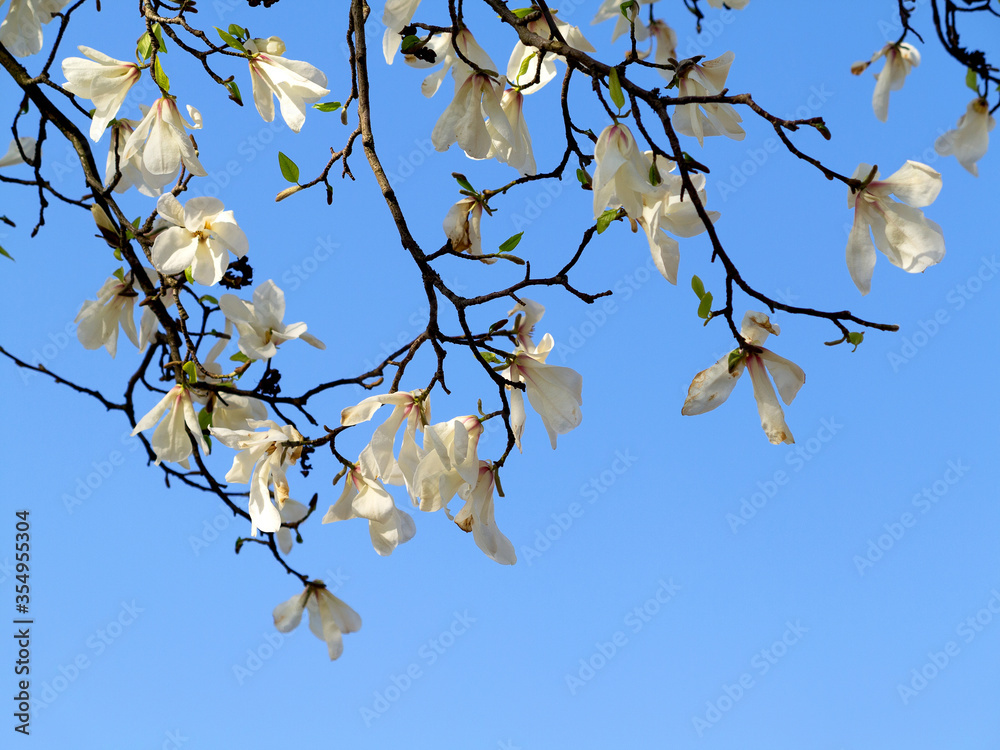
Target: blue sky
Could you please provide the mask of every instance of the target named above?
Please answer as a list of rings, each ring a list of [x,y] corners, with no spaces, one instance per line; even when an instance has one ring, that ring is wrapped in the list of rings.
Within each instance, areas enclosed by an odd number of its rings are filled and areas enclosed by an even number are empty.
[[[995,748],[999,736],[1000,597],[996,351],[1000,167],[994,147],[980,163],[979,179],[933,152],[932,142],[966,110],[965,72],[937,48],[926,3],[918,3],[923,62],[892,97],[886,125],[871,113],[872,78],[848,70],[898,34],[894,2],[802,5],[755,2],[742,12],[709,11],[700,37],[680,3],[661,2],[660,14],[677,29],[679,55],[736,53],[727,84],[781,117],[823,116],[834,137],[828,143],[812,131],[793,135],[800,148],[847,175],[863,160],[889,174],[911,158],[942,172],[944,189],[925,214],[943,226],[948,255],[922,275],[907,275],[878,256],[871,295],[860,297],[843,263],[849,212],[844,187],[776,148],[769,124],[744,112],[745,141],[712,139],[685,147],[712,168],[706,191],[721,239],[752,285],[778,299],[900,324],[899,334],[868,333],[859,349],[823,346],[835,330],[819,321],[774,315],[783,332],[768,345],[804,368],[808,381],[785,412],[797,444],[772,447],[762,434],[749,383],[740,383],[724,406],[700,418],[680,416],[689,380],[734,346],[722,320],[703,327],[687,282],[696,273],[719,298],[723,280],[704,237],[681,240],[680,284],[674,289],[654,271],[645,239],[618,222],[590,245],[572,278],[578,289],[618,291],[611,304],[588,306],[548,288],[533,296],[548,309],[536,331],[552,333],[559,347],[548,359],[584,375],[583,423],[551,450],[541,420],[529,409],[523,453],[508,460],[495,516],[520,558],[514,567],[497,566],[441,513],[416,513],[417,536],[385,559],[374,552],[362,520],[307,527],[289,562],[319,578],[363,616],[336,663],[304,625],[285,636],[274,631],[270,611],[300,589],[261,548],[232,546],[249,528],[208,495],[164,486],[119,413],[4,363],[9,421],[4,443],[7,521],[0,525],[0,600],[13,609],[15,509],[30,510],[32,542],[32,733],[39,748],[217,748],[331,740],[349,747],[552,748],[652,745],[676,748]],[[289,395],[316,381],[355,374],[421,330],[427,304],[359,150],[350,161],[357,181],[337,181],[332,207],[314,190],[275,205],[271,198],[284,187],[274,150],[281,149],[311,177],[348,136],[337,115],[311,111],[300,135],[234,105],[172,48],[165,62],[179,100],[199,107],[206,125],[197,135],[208,174],[194,191],[221,198],[249,236],[256,283],[272,279],[287,292],[287,321],[305,320],[327,350],[287,342],[276,359]],[[0,279],[5,348],[115,398],[138,359],[123,336],[117,359],[79,346],[71,321],[117,265],[84,211],[53,205],[37,238],[28,238],[38,209],[31,193],[5,185],[2,245],[16,258]],[[499,186],[516,175],[506,166],[433,151],[429,133],[453,94],[451,80],[429,101],[418,92],[423,72],[381,60],[379,32],[370,36],[376,143],[418,241],[430,250],[444,243],[441,220],[459,196],[450,172],[464,172],[476,187]],[[565,181],[510,192],[484,222],[484,248],[525,230],[518,252],[538,274],[561,267],[592,217],[592,195]],[[341,16],[307,24],[289,2],[267,10],[204,2],[199,19],[205,26],[243,23],[256,36],[281,35],[291,56],[325,70],[334,99],[343,101],[349,89]],[[447,359],[451,396],[433,395],[434,421],[472,412],[492,391],[469,356],[456,349]],[[79,42],[125,60],[141,30],[134,21],[111,24],[88,9],[68,33],[65,55]],[[526,115],[540,168],[550,168],[560,153],[557,85],[527,98]],[[469,296],[520,277],[521,269],[443,259],[437,267],[452,287]],[[325,507],[339,496],[334,464],[318,455],[309,478],[291,473],[292,497]],[[618,60],[626,47],[609,44],[611,25],[590,26],[597,2],[575,2],[561,8],[607,59]],[[79,195],[79,171],[53,134],[44,151],[54,182]],[[469,7],[467,22],[498,65],[505,64],[511,43],[491,33],[490,15]],[[570,94],[577,122],[598,132],[608,123],[578,78]],[[366,394],[349,387],[316,400],[316,411],[327,424]],[[124,198],[128,213],[148,214],[154,202],[135,193]],[[497,458],[505,441],[487,431],[479,456]],[[355,429],[340,449],[354,456],[371,435]],[[419,359],[404,388],[424,385],[427,360]],[[210,460],[224,475],[232,456],[218,443]],[[498,320],[511,306],[499,301],[475,319]],[[246,68],[229,68],[249,99]],[[9,116],[18,97],[6,82],[2,89]]]

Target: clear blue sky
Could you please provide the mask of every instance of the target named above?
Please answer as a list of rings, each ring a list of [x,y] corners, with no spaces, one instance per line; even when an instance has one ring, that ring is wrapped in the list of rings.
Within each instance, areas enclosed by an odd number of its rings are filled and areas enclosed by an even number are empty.
[[[45,379],[0,364],[6,386],[5,519],[0,525],[0,611],[13,611],[14,509],[29,509],[32,529],[32,692],[38,700],[26,746],[90,748],[228,748],[316,742],[350,747],[535,748],[661,747],[856,750],[871,748],[995,748],[1000,738],[1000,573],[995,326],[1000,299],[997,146],[981,162],[978,180],[931,148],[971,99],[962,70],[937,48],[926,2],[914,20],[927,40],[922,63],[892,97],[888,124],[873,117],[873,76],[852,77],[848,68],[896,37],[894,3],[754,3],[742,12],[709,14],[701,37],[678,2],[661,2],[660,14],[678,30],[678,55],[736,53],[728,84],[779,116],[824,116],[834,140],[800,131],[794,142],[844,174],[864,160],[891,174],[910,157],[941,171],[945,188],[926,214],[944,227],[948,256],[922,275],[906,275],[879,255],[870,296],[860,297],[845,268],[846,190],[773,146],[771,126],[744,111],[745,141],[713,138],[686,148],[711,167],[707,195],[723,242],[754,286],[781,299],[900,324],[899,334],[869,333],[857,351],[823,345],[835,332],[819,322],[775,315],[784,332],[768,346],[804,367],[808,381],[785,414],[798,443],[772,447],[761,432],[749,382],[738,384],[728,402],[707,416],[680,416],[691,377],[734,346],[723,321],[702,328],[688,281],[696,272],[719,298],[723,286],[704,237],[681,241],[680,285],[672,288],[652,268],[645,238],[617,223],[589,246],[573,281],[583,290],[621,289],[610,312],[546,289],[534,296],[549,309],[538,328],[563,345],[549,359],[584,375],[583,424],[551,450],[541,421],[529,409],[523,455],[509,459],[495,516],[520,558],[513,568],[494,564],[442,514],[419,514],[415,538],[384,559],[373,551],[363,521],[306,527],[290,562],[327,583],[364,618],[336,663],[305,626],[283,637],[272,628],[271,610],[300,589],[263,550],[251,545],[235,557],[232,542],[249,528],[205,494],[164,486],[160,470],[147,466],[122,417]],[[305,320],[327,351],[291,342],[279,354],[283,393],[296,393],[316,379],[352,375],[422,327],[426,302],[359,151],[350,162],[358,182],[338,182],[331,208],[316,191],[274,205],[282,181],[273,148],[284,150],[310,177],[349,133],[336,115],[311,111],[301,135],[233,106],[172,48],[165,62],[179,100],[202,110],[203,193],[218,194],[246,231],[257,283],[272,279],[287,291],[287,321]],[[0,258],[3,345],[114,398],[138,359],[123,336],[117,360],[79,346],[71,321],[116,266],[85,212],[54,205],[38,238],[28,238],[37,211],[32,193],[4,185],[3,212],[19,224],[0,233],[16,264]],[[429,250],[445,242],[439,223],[459,195],[449,173],[462,170],[477,187],[498,186],[516,175],[506,166],[431,151],[430,131],[453,94],[450,76],[434,100],[419,95],[422,72],[381,60],[380,33],[371,36],[376,142],[418,240]],[[592,217],[592,198],[571,180],[510,193],[484,221],[484,248],[525,229],[519,251],[539,274],[560,267]],[[203,25],[247,24],[255,36],[282,35],[291,56],[324,69],[336,101],[349,92],[342,17],[309,18],[289,0],[265,11],[234,2],[200,3]],[[78,42],[128,60],[140,26],[112,20],[113,3],[98,17],[89,9],[68,34],[67,56]],[[491,390],[467,355],[457,350],[447,358],[453,397],[433,397],[435,421],[471,412]],[[558,87],[553,84],[525,103],[539,165],[550,169],[559,146]],[[518,277],[520,269],[443,260],[438,267],[454,288],[469,294]],[[309,478],[291,473],[292,497],[326,506],[338,497],[333,464],[318,455]],[[590,27],[597,2],[568,3],[562,11],[608,59],[619,59],[625,44],[610,47],[611,24]],[[80,195],[79,169],[53,132],[44,153],[60,190]],[[492,20],[468,4],[468,24],[502,69],[510,44],[486,33]],[[599,132],[607,123],[578,79],[571,93],[579,124]],[[365,394],[349,389],[316,401],[327,425]],[[135,194],[125,199],[129,212],[148,214],[154,201]],[[480,456],[499,457],[503,442],[495,432],[481,444]],[[371,435],[357,429],[341,449],[352,456]],[[216,442],[212,462],[224,475],[232,455]],[[0,93],[9,120],[18,96],[5,82]],[[229,68],[249,100],[246,66]],[[479,316],[498,320],[510,306],[501,301]],[[5,666],[3,692],[12,697],[16,676]],[[1,745],[15,746],[9,709]],[[5,664],[17,657],[8,637]],[[410,389],[426,380],[416,367]]]

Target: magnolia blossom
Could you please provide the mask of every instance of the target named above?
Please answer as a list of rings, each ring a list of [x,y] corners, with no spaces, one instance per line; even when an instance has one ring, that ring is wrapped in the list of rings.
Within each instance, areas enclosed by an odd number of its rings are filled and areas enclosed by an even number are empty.
[[[108,278],[97,294],[97,300],[84,302],[76,318],[78,339],[86,349],[91,350],[104,346],[113,358],[116,354],[119,326],[134,345],[142,351],[151,338],[151,332],[156,326],[156,317],[148,305],[143,308],[141,327],[145,333],[141,339],[137,331],[134,319],[135,302],[144,296],[133,274],[129,271],[120,277],[116,276]],[[156,283],[155,274],[147,268],[147,276],[152,284]]]
[[[456,58],[456,54],[452,45],[452,35],[448,33],[435,34],[423,47],[434,54],[417,55],[411,54],[405,55],[405,62],[412,67],[420,69],[438,68],[424,79],[421,85],[421,92],[425,97],[430,98],[436,94],[445,77],[450,70]],[[471,33],[464,29],[455,36],[461,46],[463,35],[471,39]],[[477,49],[478,44],[473,43]],[[433,61],[428,60],[432,57]]]
[[[36,139],[26,136],[21,136],[16,141],[12,139],[6,152],[0,159],[0,168],[25,163],[25,161],[21,154],[22,151],[30,161],[34,161],[36,149]]]
[[[743,140],[745,132],[739,124],[743,120],[732,105],[722,103],[681,104],[675,107],[672,123],[677,132],[696,138],[702,147],[704,137],[724,135],[735,140]],[[683,67],[677,73],[679,96],[712,96],[720,93],[724,89],[729,70],[734,58],[734,53],[730,51],[715,59]]]
[[[178,384],[171,388],[159,403],[138,422],[132,432],[133,436],[152,427],[167,413],[167,418],[160,422],[153,434],[150,443],[156,457],[155,465],[159,465],[162,461],[175,462],[187,469],[189,465],[187,460],[193,450],[193,446],[185,428],[194,436],[203,453],[209,453],[209,447],[203,436],[195,413],[190,391],[185,385]]]
[[[605,128],[599,137],[594,150],[596,165],[593,181],[594,205],[594,217],[598,218],[607,206],[622,206],[630,218],[637,219],[642,215],[644,198],[657,192],[649,179],[648,164],[639,149],[628,127],[619,122]]]
[[[470,256],[479,257],[483,255],[481,244],[481,222],[483,210],[482,202],[473,197],[467,197],[460,200],[450,208],[443,222],[443,228],[446,235],[451,241],[453,250],[460,253],[467,251]],[[485,258],[481,261],[488,264],[494,263],[496,258]]]
[[[62,63],[62,70],[67,79],[62,88],[77,96],[91,100],[95,107],[90,130],[91,140],[98,141],[109,123],[115,118],[129,90],[139,79],[141,74],[137,65],[112,58],[94,49],[82,45],[77,47],[88,59],[72,57],[64,59]]]
[[[39,53],[43,43],[42,25],[50,22],[56,13],[60,12],[70,0],[11,0],[6,17],[0,25],[0,43],[15,56],[24,57]]]
[[[512,85],[524,87],[524,93],[536,93],[556,76],[556,60],[563,58],[547,51],[543,58],[538,48],[528,47],[518,40],[508,61],[506,77]],[[562,21],[554,9],[551,13],[558,31],[569,46],[585,52],[595,52],[594,48],[585,38],[579,28]],[[540,16],[527,23],[527,30],[546,38],[550,37],[550,29],[544,17]],[[533,84],[536,75],[540,76],[538,82]]]
[[[190,122],[181,115],[173,98],[161,97],[154,102],[151,108],[144,110],[144,117],[138,124],[126,143],[121,158],[127,161],[141,152],[141,161],[145,176],[151,188],[160,189],[176,177],[182,165],[190,173],[197,176],[206,176],[206,172],[198,160],[194,144],[186,132],[185,126],[200,130],[202,123],[201,115],[194,107],[187,105]]]
[[[248,420],[249,430],[232,430],[214,426],[210,428],[211,434],[229,447],[240,451],[234,458],[233,465],[225,477],[226,482],[250,483],[249,512],[251,523],[251,535],[256,536],[258,529],[265,532],[277,532],[281,525],[280,509],[288,498],[289,488],[285,472],[286,468],[295,464],[301,455],[302,447],[285,445],[289,442],[301,442],[304,438],[294,427],[287,425],[282,427],[269,420]],[[271,501],[269,486],[273,481],[277,508]]]
[[[386,62],[391,65],[399,48],[402,40],[400,33],[403,28],[409,25],[421,0],[387,0],[383,14],[382,22],[386,28],[383,37],[383,51]]]
[[[126,119],[119,119],[112,122],[112,128],[104,180],[105,185],[110,185],[115,178],[116,172],[120,172],[120,177],[114,188],[114,192],[123,193],[134,186],[143,194],[151,197],[159,195],[162,191],[162,186],[155,186],[160,180],[147,171],[143,163],[142,146],[125,159],[125,148],[138,122]]]
[[[386,404],[394,407],[388,419],[376,429],[369,444],[364,448],[359,458],[359,463],[366,475],[378,477],[390,484],[410,486],[422,452],[416,443],[416,432],[430,422],[430,396],[421,390],[378,395],[367,398],[355,406],[343,409],[341,416],[341,426],[350,426],[369,421],[377,409]],[[405,422],[405,427],[398,460],[393,455],[396,435]]]
[[[274,625],[279,632],[286,633],[295,629],[301,621],[303,610],[309,610],[309,630],[319,638],[327,643],[330,659],[335,660],[343,653],[342,634],[357,632],[361,627],[361,618],[352,608],[331,593],[319,579],[308,584],[302,594],[297,595],[277,606],[273,611]]]
[[[989,114],[987,100],[978,98],[969,103],[966,113],[959,118],[957,128],[946,132],[935,141],[935,149],[938,154],[945,156],[954,155],[965,169],[978,178],[978,167],[976,162],[984,156],[988,148],[989,138],[988,134],[996,125],[995,118]]]
[[[615,17],[616,22],[611,41],[614,42],[621,34],[629,34],[630,20],[635,22],[635,36],[637,41],[642,41],[648,38],[648,28],[638,19],[639,6],[652,3],[656,0],[640,0],[637,4],[630,7],[628,20],[622,13],[620,0],[604,0],[599,8],[597,13],[591,22],[592,26]]]
[[[870,65],[884,56],[886,61],[882,70],[875,75],[876,81],[872,102],[876,117],[883,122],[887,121],[890,91],[900,90],[903,86],[906,77],[912,68],[920,64],[920,52],[909,43],[888,43],[880,50],[874,54],[870,61],[853,63],[851,71],[858,76]]]
[[[410,486],[411,496],[422,511],[433,512],[445,507],[463,485],[477,483],[479,460],[477,454],[478,444],[483,431],[482,423],[477,416],[468,415],[426,427],[424,431],[424,447]]]
[[[785,404],[790,404],[805,381],[805,374],[797,365],[760,346],[771,333],[779,335],[780,327],[771,324],[766,314],[750,311],[745,314],[740,333],[749,346],[741,350],[735,350],[719,359],[713,366],[697,374],[691,383],[682,411],[684,415],[702,414],[714,409],[726,400],[745,369],[749,370],[762,426],[771,444],[794,443],[793,436],[784,419],[783,411],[774,390],[775,384]],[[772,385],[767,373],[775,380]]]
[[[305,105],[314,102],[329,93],[325,74],[310,64],[281,57],[286,48],[283,41],[275,35],[266,39],[252,39],[245,42],[244,47],[251,55],[249,63],[254,101],[258,111],[266,123],[274,120],[273,96],[277,96],[282,117],[290,129],[297,134],[305,123]]]
[[[483,159],[490,155],[494,139],[484,120],[484,115],[489,118],[496,136],[510,143],[514,142],[515,136],[502,105],[503,78],[498,81],[486,73],[471,72],[459,86],[456,78],[456,92],[453,100],[439,118],[432,132],[432,141],[437,151],[445,151],[456,142],[470,158]],[[457,62],[452,70],[460,69]]]
[[[691,237],[705,231],[706,227],[697,212],[690,197],[683,189],[683,181],[680,176],[660,173],[661,181],[652,195],[644,196],[643,214],[638,220],[645,231],[654,263],[663,276],[672,284],[676,284],[679,264],[679,243],[666,233],[669,232],[681,237]],[[707,198],[704,175],[698,174],[690,176],[701,202],[705,206]],[[706,211],[713,224],[721,215],[716,211]],[[646,157],[652,165],[652,152],[647,152]],[[670,170],[676,166],[671,162]]]
[[[397,546],[411,539],[417,531],[412,517],[397,508],[392,498],[376,479],[366,476],[357,463],[347,473],[343,492],[335,504],[330,506],[322,520],[322,524],[364,517],[369,521],[369,532],[375,551],[382,556],[389,556]]]
[[[233,430],[247,430],[251,420],[263,420],[267,418],[267,409],[264,403],[256,398],[212,390],[200,395],[195,394],[195,400],[205,405],[202,412],[201,420],[203,424],[207,421],[211,426]],[[226,347],[230,339],[233,324],[227,318],[223,336],[220,336],[201,363],[203,372],[198,371],[206,383],[231,385],[231,379],[222,377],[224,369],[215,360]]]
[[[668,65],[671,58],[676,59],[676,51],[677,37],[675,32],[671,27],[661,20],[654,20],[649,26],[650,37],[655,41],[655,50],[653,62],[659,65]],[[660,68],[659,73],[667,79],[672,79],[674,73],[670,70]]]
[[[877,171],[873,181],[856,193],[848,192],[848,205],[856,210],[846,249],[848,270],[862,295],[869,294],[876,256],[875,246],[895,265],[910,273],[918,273],[941,261],[945,253],[943,233],[940,225],[926,218],[918,209],[933,203],[941,188],[941,175],[926,165],[908,160],[905,165],[881,182]],[[865,179],[871,171],[871,165],[861,163],[853,175],[853,179]],[[893,194],[903,202],[895,201],[889,194]]]
[[[478,547],[491,559],[501,564],[512,565],[516,563],[516,556],[514,548],[509,539],[500,532],[495,523],[493,491],[495,483],[494,470],[489,462],[480,461],[477,482],[473,484],[468,484],[459,490],[459,496],[467,502],[454,518],[455,523],[466,532],[471,531]]]
[[[523,114],[523,95],[519,90],[507,89],[501,99],[501,106],[511,133],[511,138],[506,138],[491,119],[485,123],[492,139],[492,145],[487,157],[493,158],[518,170],[522,176],[535,174],[537,170],[533,152],[531,138]]]
[[[214,285],[222,279],[229,265],[229,252],[243,258],[248,249],[247,237],[236,223],[232,211],[225,211],[222,201],[209,197],[191,198],[183,207],[171,193],[160,196],[157,202],[157,211],[164,227],[156,237],[151,252],[151,259],[155,268],[166,276],[177,274],[190,267],[193,281],[206,286]]]
[[[284,293],[270,279],[254,291],[252,304],[229,294],[223,295],[219,301],[220,307],[225,316],[234,323],[240,335],[239,350],[252,360],[264,360],[274,357],[280,344],[292,339],[300,338],[307,343],[319,349],[325,349],[325,344],[307,332],[307,324],[300,322],[286,325],[281,322],[285,311]]]
[[[285,524],[293,524],[301,522],[308,514],[308,507],[293,499],[288,498],[280,510],[280,516],[282,525],[275,534],[275,537],[279,547],[283,554],[289,554],[293,547],[293,539],[290,528]]]

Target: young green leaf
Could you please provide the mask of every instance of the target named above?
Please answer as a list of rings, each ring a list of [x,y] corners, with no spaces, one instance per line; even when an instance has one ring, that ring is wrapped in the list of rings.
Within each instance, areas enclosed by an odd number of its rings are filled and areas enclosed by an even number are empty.
[[[522,231],[510,237],[499,246],[499,252],[504,253],[512,251],[519,244],[524,232]]]
[[[312,107],[317,110],[323,112],[331,112],[335,111],[340,108],[341,104],[340,102],[322,102],[313,104]]]
[[[120,267],[112,275],[117,278],[124,283],[124,269]]]
[[[533,52],[523,60],[520,67],[517,75],[515,81],[519,80],[527,71],[530,61],[538,54],[535,52]]]
[[[702,297],[698,309],[698,316],[703,319],[707,320],[710,314],[713,297],[710,292],[706,292]]]
[[[213,414],[206,409],[202,409],[198,415],[198,421],[199,425],[203,431],[208,429],[212,424]]]
[[[168,51],[164,41],[161,28],[159,23],[153,24],[153,32],[157,41],[160,54],[167,54]]]
[[[511,12],[518,18],[523,18],[530,14],[534,9],[530,7],[528,8],[512,9]]]
[[[699,299],[699,300],[703,297],[705,293],[705,289],[703,283],[700,278],[696,275],[692,276],[691,285],[692,289]]]
[[[408,35],[402,39],[401,46],[401,51],[404,55],[409,54],[416,48],[422,46],[422,41],[417,35]]]
[[[281,173],[286,180],[292,183],[298,183],[299,175],[299,169],[295,163],[282,152],[279,151],[278,156]]]
[[[208,294],[201,296],[200,301],[204,303],[209,303],[214,305],[218,305],[218,300],[214,297]]]
[[[229,25],[228,30],[229,34],[235,37],[242,39],[248,36],[246,29],[234,23]]]
[[[654,163],[650,165],[649,174],[648,176],[650,184],[654,186],[659,185],[662,181],[659,171],[654,161]]]
[[[453,173],[453,176],[461,187],[470,192],[474,193],[476,192],[470,182],[466,179],[464,175],[457,173]]]
[[[636,5],[636,0],[628,0],[620,4],[620,11],[623,17],[627,20],[631,20],[629,13],[632,7]]]
[[[977,78],[977,74],[975,70],[970,67],[967,71],[965,79],[966,86],[973,91],[978,93]]]
[[[12,261],[16,260],[1,246],[0,247],[0,255],[2,255]]]
[[[170,86],[169,80],[162,68],[159,55],[154,61],[153,72],[153,76],[155,81],[164,93],[168,93]]]
[[[149,59],[152,53],[152,40],[148,30],[137,40],[137,54],[141,60],[145,61]]]
[[[856,351],[858,346],[863,342],[864,336],[864,332],[850,332],[848,335],[848,342],[854,346],[851,352]]]
[[[616,68],[611,68],[609,78],[609,90],[610,96],[613,102],[620,111],[624,105],[625,102],[619,79],[618,73]]]
[[[590,187],[592,183],[590,176],[584,169],[578,168],[576,171],[576,175],[581,184],[585,187]]]
[[[735,349],[730,352],[728,359],[728,371],[731,375],[744,358],[744,352],[739,349]]]
[[[182,366],[182,370],[187,376],[189,384],[197,382],[196,364],[192,361],[187,361]]]
[[[230,93],[230,98],[237,103],[242,106],[242,99],[240,91],[238,86],[235,81],[231,81],[225,84]]]
[[[236,354],[231,355],[229,359],[233,361],[244,363],[250,361],[246,355],[241,352],[234,353]]]
[[[218,34],[225,44],[234,49],[245,54],[247,51],[241,42],[237,38],[217,27],[215,27]]]
[[[113,253],[116,260],[120,261],[124,260],[120,249],[119,248],[115,248],[114,253]]]
[[[598,234],[603,233],[608,227],[613,220],[617,217],[618,209],[606,209],[598,218],[596,224],[596,230]]]

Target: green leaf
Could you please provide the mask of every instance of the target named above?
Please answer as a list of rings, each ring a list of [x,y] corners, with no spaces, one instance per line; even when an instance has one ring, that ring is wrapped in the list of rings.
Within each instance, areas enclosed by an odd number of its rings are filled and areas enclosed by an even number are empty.
[[[122,261],[123,257],[120,249],[119,248],[115,248],[114,252],[114,256],[118,261]]]
[[[712,302],[713,298],[711,292],[707,292],[701,297],[701,301],[698,308],[698,316],[703,319],[707,320],[710,314]]]
[[[622,16],[628,20],[632,20],[628,12],[632,7],[636,5],[635,0],[628,0],[620,4],[620,11]]]
[[[588,186],[592,185],[590,175],[583,169],[579,167],[576,171],[576,175],[578,179],[583,186]]]
[[[312,107],[317,110],[323,112],[331,112],[335,111],[340,108],[341,104],[340,102],[323,102],[313,104]]]
[[[691,282],[691,286],[693,290],[700,300],[705,294],[705,289],[703,283],[697,275],[693,275]]]
[[[482,359],[491,364],[499,363],[501,361],[491,352],[480,352]]]
[[[192,276],[191,266],[185,268],[184,272],[185,278],[188,283],[194,283],[193,274]]]
[[[152,38],[147,30],[137,41],[137,54],[141,60],[145,61],[149,59],[152,53]]]
[[[182,369],[188,378],[188,382],[193,383],[197,382],[197,376],[195,363],[192,361],[187,361],[182,365]]]
[[[246,355],[241,352],[238,352],[229,357],[229,360],[243,363],[251,361]]]
[[[119,279],[119,281],[124,282],[124,269],[120,267],[113,273],[113,276]]]
[[[864,336],[864,332],[850,332],[848,335],[848,342],[854,346],[851,352],[856,351],[858,346],[863,342]]]
[[[606,209],[598,218],[596,224],[596,230],[598,234],[603,233],[608,227],[613,220],[617,217],[618,209]]]
[[[453,175],[460,186],[465,189],[473,193],[476,192],[470,182],[462,175],[457,173],[453,173]]]
[[[728,371],[731,375],[744,358],[744,354],[742,350],[738,349],[735,349],[730,352],[728,359]]]
[[[168,51],[164,41],[161,28],[159,23],[153,24],[153,32],[158,43],[159,49],[159,53],[163,54],[167,54]]]
[[[518,18],[523,18],[530,14],[534,9],[530,7],[526,8],[514,9],[510,11]]]
[[[409,53],[416,48],[422,46],[422,41],[417,35],[408,35],[402,39],[401,46],[401,51],[404,55]]]
[[[966,86],[973,91],[978,93],[977,78],[977,74],[975,70],[970,67],[967,71],[965,79]]]
[[[516,77],[515,76],[515,81],[519,80],[521,76],[525,74],[529,66],[530,62],[537,54],[536,52],[532,52],[530,55],[523,60]]]
[[[154,61],[153,72],[153,76],[156,83],[161,88],[163,92],[168,93],[170,88],[169,80],[162,68],[159,55]]]
[[[248,36],[246,29],[234,23],[229,25],[228,30],[229,34],[235,37],[242,39]]]
[[[650,167],[648,176],[650,184],[654,186],[659,185],[662,181],[660,176],[659,171],[654,161]]]
[[[213,414],[206,409],[202,409],[199,413],[198,418],[199,425],[203,431],[208,429],[212,424]]]
[[[247,51],[242,43],[237,38],[217,27],[215,27],[218,34],[225,44],[234,49],[245,54],[247,53]]]
[[[278,156],[281,173],[286,180],[292,183],[298,183],[299,175],[299,169],[295,163],[282,152],[279,151]]]
[[[244,538],[237,538],[235,545],[235,554],[239,554],[244,542]]]
[[[218,306],[218,301],[215,297],[205,294],[200,299],[201,302],[207,302]]]
[[[826,140],[831,140],[832,134],[824,123],[818,123],[813,125]]]
[[[524,232],[522,231],[512,236],[503,242],[499,247],[499,252],[504,253],[512,251],[519,244]]]
[[[609,91],[611,99],[618,109],[620,111],[624,105],[624,97],[619,80],[618,73],[616,68],[611,68],[609,78]]]
[[[0,254],[9,259],[14,262],[14,259],[1,245],[0,248]]]
[[[235,81],[231,81],[225,84],[230,93],[230,98],[242,106],[242,97],[238,86]]]

